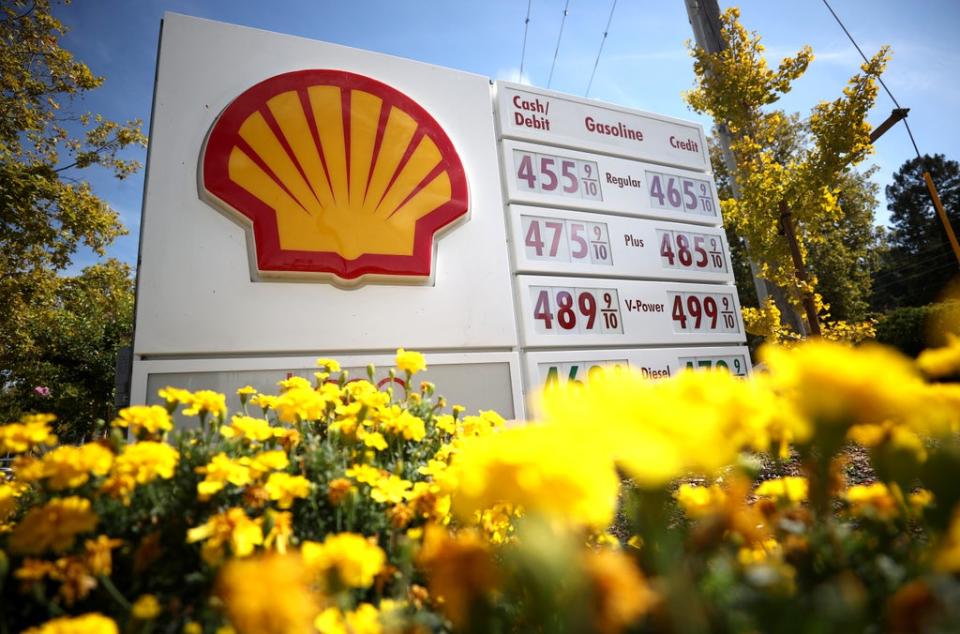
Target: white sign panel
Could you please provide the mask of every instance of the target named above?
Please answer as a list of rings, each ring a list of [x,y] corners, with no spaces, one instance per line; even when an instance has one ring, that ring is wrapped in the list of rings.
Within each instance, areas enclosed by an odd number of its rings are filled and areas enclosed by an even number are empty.
[[[702,128],[696,124],[668,117],[577,98],[572,96],[513,83],[496,82],[500,132],[502,136],[549,144],[590,150],[702,171],[710,171],[710,163]]]
[[[737,376],[747,376],[752,369],[748,348],[741,346],[731,347],[694,347],[646,349],[547,351],[531,352],[525,355],[525,370],[530,388],[561,386],[576,382],[585,383],[593,378],[628,367],[651,379],[671,377],[683,369],[724,368]]]
[[[146,180],[138,288],[135,359],[220,354],[314,354],[328,356],[339,351],[387,352],[401,346],[426,352],[437,349],[504,350],[517,344],[490,85],[486,77],[317,41],[167,13],[163,24]],[[200,196],[202,187],[212,192],[211,174],[201,170],[215,151],[222,155],[220,179],[238,201],[283,201],[285,205],[261,215],[292,218],[291,223],[257,237],[257,247],[279,239],[277,260],[294,272],[313,243],[337,245],[339,235],[323,235],[323,220],[341,214],[340,227],[365,227],[349,235],[358,240],[327,260],[373,261],[407,260],[393,236],[412,237],[418,211],[412,208],[417,187],[426,201],[456,193],[462,179],[469,212],[436,237],[434,258],[427,242],[422,250],[433,271],[414,285],[402,278],[345,290],[326,281],[255,280],[251,273],[251,244],[243,218],[223,208],[240,205],[218,194],[221,205]],[[232,125],[240,131],[217,147],[213,131]],[[383,142],[367,123],[384,120]],[[257,94],[272,82],[288,86],[275,93]],[[243,119],[229,120],[236,103],[244,106]],[[447,159],[459,156],[463,179]],[[387,222],[386,202],[399,209]],[[344,204],[325,207],[331,195]],[[316,211],[312,218],[297,205]],[[390,182],[405,186],[386,191]],[[374,210],[372,198],[384,202]],[[365,116],[379,110],[383,117]]]
[[[615,213],[640,217],[659,218],[701,224],[720,225],[722,221],[714,182],[709,175],[625,159],[512,141],[502,141],[505,180],[509,200],[515,202]]]
[[[733,277],[724,231],[720,228],[581,212],[516,205],[509,205],[508,210],[516,272],[567,275],[591,275],[607,277],[636,278],[732,283]]]
[[[547,277],[518,275],[517,286],[524,345],[528,347],[556,347],[715,343],[739,343],[745,340],[736,288],[731,285],[715,285],[562,277]]]

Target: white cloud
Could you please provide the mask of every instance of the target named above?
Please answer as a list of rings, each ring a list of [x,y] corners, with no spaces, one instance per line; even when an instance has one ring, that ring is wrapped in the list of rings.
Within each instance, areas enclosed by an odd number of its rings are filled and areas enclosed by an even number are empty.
[[[519,67],[511,67],[509,68],[503,68],[498,70],[495,75],[495,79],[514,82],[526,85],[532,85],[532,81],[526,72],[521,75]]]

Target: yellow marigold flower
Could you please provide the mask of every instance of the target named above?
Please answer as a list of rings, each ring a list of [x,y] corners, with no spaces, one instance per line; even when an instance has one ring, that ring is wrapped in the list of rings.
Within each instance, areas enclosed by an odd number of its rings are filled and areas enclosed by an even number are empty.
[[[112,550],[122,545],[124,540],[112,538],[105,535],[100,535],[94,540],[85,540],[84,546],[86,563],[92,574],[97,575],[107,575],[111,574],[112,568]]]
[[[768,366],[773,385],[789,394],[801,413],[811,420],[827,423],[856,424],[878,424],[889,419],[902,419],[922,408],[918,398],[923,388],[923,383],[910,361],[892,349],[872,344],[863,345],[856,348],[844,344],[820,340],[807,342],[788,350],[774,346],[764,346],[760,352],[760,357]]]
[[[720,512],[726,500],[726,492],[718,485],[705,486],[682,483],[673,495],[687,516],[693,519],[699,519]]]
[[[120,411],[117,418],[111,423],[115,427],[130,428],[135,435],[139,435],[143,432],[153,435],[173,429],[173,423],[168,412],[164,407],[157,405],[140,405],[125,408]]]
[[[346,470],[345,475],[360,483],[372,485],[376,483],[382,476],[381,470],[366,464],[355,464]]]
[[[924,462],[927,457],[927,452],[922,438],[912,429],[904,424],[900,424],[888,421],[878,424],[864,424],[852,426],[847,433],[847,438],[863,447],[872,448],[883,445],[887,445],[914,455],[919,462]]]
[[[439,415],[434,420],[435,426],[441,431],[450,434],[456,433],[456,422],[453,416],[449,415]]]
[[[328,358],[318,358],[316,361],[316,366],[318,367],[325,368],[329,372],[341,372],[341,367],[338,361]]]
[[[17,508],[18,503],[17,500],[28,488],[27,484],[20,482],[0,482],[0,525],[13,515]]]
[[[223,489],[227,483],[237,486],[245,486],[253,482],[253,475],[249,466],[240,461],[235,461],[229,457],[223,451],[214,456],[206,466],[197,468],[197,472],[205,474],[205,479],[197,484],[198,497],[199,501],[205,501]]]
[[[950,573],[956,573],[960,572],[960,512],[955,512],[950,525],[942,540],[934,560],[934,568],[939,571]]]
[[[489,544],[474,530],[462,530],[454,534],[439,526],[429,524],[424,532],[423,543],[417,557],[417,564],[426,574],[429,581],[430,594],[438,599],[442,598],[442,608],[457,629],[467,626],[471,604],[495,588],[498,582],[496,566]]]
[[[183,634],[203,634],[203,630],[202,626],[199,622],[195,621],[188,621],[184,626],[183,630]]]
[[[378,432],[363,432],[359,435],[365,446],[381,451],[387,449],[388,445],[383,435]]]
[[[932,492],[926,489],[921,488],[910,493],[907,501],[911,508],[916,511],[921,511],[925,508],[929,507],[933,502],[934,496]]]
[[[805,477],[789,476],[783,478],[773,479],[762,482],[755,490],[755,495],[762,497],[768,497],[793,503],[802,502],[806,501],[808,497],[809,483]]]
[[[13,453],[22,453],[42,445],[52,446],[56,444],[57,438],[51,431],[49,424],[57,418],[52,415],[28,415],[21,418],[20,422],[0,426],[0,454]]]
[[[258,393],[257,389],[250,385],[246,385],[236,390],[236,394],[241,397],[246,396],[252,396]]]
[[[262,519],[253,520],[248,517],[242,508],[234,507],[222,513],[210,517],[205,524],[187,530],[186,543],[204,542],[201,551],[202,558],[209,564],[214,565],[223,559],[223,546],[229,543],[233,556],[244,557],[251,555],[257,545],[262,545],[264,540],[261,525]]]
[[[174,407],[180,404],[190,404],[193,395],[190,391],[178,388],[168,386],[158,391],[158,396],[164,400],[168,407]]]
[[[344,478],[337,478],[328,482],[328,491],[327,496],[332,505],[339,505],[353,489],[352,483],[348,480]]]
[[[404,348],[399,348],[396,353],[396,366],[400,369],[412,375],[418,372],[425,370],[427,367],[424,356],[418,352],[404,350]]]
[[[372,499],[380,503],[389,504],[396,504],[402,502],[406,498],[407,492],[412,486],[412,483],[393,474],[391,474],[386,477],[381,477],[374,483],[370,494]]]
[[[276,412],[279,420],[286,423],[295,423],[308,420],[320,420],[325,417],[328,402],[323,393],[315,390],[311,387],[293,387],[283,392],[273,403],[273,408]]]
[[[463,419],[462,424],[462,432],[464,436],[480,436],[488,434],[504,427],[505,423],[504,419],[495,412],[481,410],[478,416],[468,416]]]
[[[92,531],[99,521],[92,509],[90,500],[74,496],[63,498],[54,498],[42,506],[37,506],[30,509],[11,534],[8,543],[10,551],[21,554],[38,554],[48,551],[61,552],[72,547],[78,534]]]
[[[323,543],[304,541],[301,547],[301,554],[307,566],[335,585],[340,585],[356,588],[365,588],[371,586],[375,577],[382,569],[387,560],[384,551],[375,543],[359,534],[351,533],[341,533],[327,536]]]
[[[588,384],[548,389],[540,394],[541,408],[553,429],[552,434],[561,436],[579,452],[610,456],[630,474],[639,486],[657,488],[688,473],[711,474],[734,461],[743,449],[765,450],[778,446],[788,439],[806,438],[811,431],[803,421],[792,416],[790,408],[759,382],[742,380],[723,370],[686,371],[668,379],[651,381],[635,370],[627,370],[594,377]]]
[[[320,634],[380,634],[384,631],[380,619],[380,612],[372,605],[368,603],[361,603],[356,609],[345,614],[335,607],[326,608],[314,619],[314,626]],[[389,604],[389,600],[383,599],[381,603],[381,609],[384,609],[384,604]]]
[[[293,528],[293,516],[291,512],[270,512],[269,517],[272,525],[264,540],[264,546],[268,548],[273,547],[279,554],[285,554],[290,540],[294,533]]]
[[[960,337],[951,333],[946,333],[947,345],[941,348],[929,349],[922,351],[916,360],[917,365],[926,376],[936,378],[953,376],[960,373]]]
[[[258,394],[251,398],[251,404],[261,407],[264,411],[274,409],[279,397],[274,395]]]
[[[226,438],[241,438],[248,441],[255,442],[264,442],[275,437],[275,430],[266,419],[257,418],[241,415],[235,415],[232,419],[229,425],[222,425],[219,430],[221,435]]]
[[[47,482],[48,487],[53,490],[60,490],[79,487],[86,483],[89,479],[91,474],[99,476],[105,475],[109,472],[114,459],[113,453],[109,449],[98,443],[88,443],[78,447],[66,445],[58,447],[44,455],[42,459],[42,476]]]
[[[276,471],[286,469],[289,465],[289,460],[288,455],[283,451],[277,450],[262,452],[254,456],[250,461],[250,467],[253,473],[258,477],[272,471]]]
[[[314,617],[319,609],[314,595],[310,590],[309,575],[300,558],[293,555],[268,554],[244,560],[232,560],[225,565],[217,577],[214,593],[222,602],[229,621],[238,634],[286,634],[310,632]]]
[[[377,410],[385,407],[389,404],[390,398],[389,394],[381,391],[372,383],[366,380],[356,380],[346,384],[343,389],[344,396],[349,400],[359,402],[372,410]]]
[[[774,539],[770,538],[754,545],[750,547],[744,547],[739,550],[738,555],[738,560],[742,566],[749,566],[768,563],[771,560],[780,561],[783,556],[783,550],[781,544]]]
[[[152,594],[143,594],[133,604],[131,608],[131,613],[134,618],[141,620],[151,620],[156,618],[160,614],[161,610],[160,604],[156,596]]]
[[[385,431],[408,440],[418,442],[424,438],[426,434],[425,424],[423,420],[411,414],[408,411],[404,410],[399,412],[397,416],[392,416],[383,421],[382,427]]]
[[[594,590],[592,596],[596,598],[591,604],[595,632],[619,632],[634,623],[659,602],[660,596],[651,589],[631,557],[614,550],[601,550],[599,551],[587,551],[584,555],[583,567]]]
[[[283,391],[294,389],[313,389],[310,381],[303,377],[299,376],[292,376],[281,380],[276,384]]]
[[[271,473],[264,486],[271,500],[277,501],[279,509],[289,509],[297,498],[303,499],[308,497],[311,490],[310,480],[302,476],[279,472]]]
[[[210,414],[217,417],[222,417],[227,413],[226,398],[224,394],[209,390],[199,390],[191,395],[189,403],[189,407],[183,410],[183,414],[188,416]]]
[[[613,518],[619,491],[619,479],[608,453],[581,446],[565,435],[562,430],[542,425],[531,425],[503,430],[498,433],[469,439],[453,460],[443,479],[443,487],[452,494],[454,512],[467,521],[475,513],[501,502],[578,524],[600,527],[608,525]]]
[[[118,634],[119,630],[115,622],[111,619],[98,613],[90,613],[79,616],[73,617],[59,617],[51,620],[37,627],[24,630],[22,634]]]
[[[883,520],[889,520],[899,515],[898,503],[890,489],[882,481],[867,485],[856,485],[849,488],[844,497],[850,505],[853,515],[872,517]]]
[[[127,502],[136,486],[150,483],[158,478],[163,479],[172,479],[179,460],[179,452],[165,442],[141,441],[125,446],[122,454],[115,459],[110,475],[102,486],[102,490],[112,496],[122,498]]]

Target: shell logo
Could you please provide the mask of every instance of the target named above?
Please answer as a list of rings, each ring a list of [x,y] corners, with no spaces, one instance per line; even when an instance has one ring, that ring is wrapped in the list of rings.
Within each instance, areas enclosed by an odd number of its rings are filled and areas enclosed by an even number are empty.
[[[454,147],[439,124],[417,103],[392,87],[365,76],[339,70],[304,70],[277,75],[251,87],[226,107],[212,127],[201,156],[200,184],[203,197],[230,211],[252,231],[257,270],[264,275],[314,274],[344,286],[374,278],[397,280],[431,278],[435,234],[468,215],[468,194],[464,170]]]

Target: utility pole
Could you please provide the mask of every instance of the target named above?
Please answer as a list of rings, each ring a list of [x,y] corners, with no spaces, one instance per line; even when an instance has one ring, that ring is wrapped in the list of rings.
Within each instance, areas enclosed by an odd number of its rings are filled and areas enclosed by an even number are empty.
[[[719,6],[717,0],[684,0],[690,24],[693,29],[696,45],[713,55],[725,49],[726,45],[720,36],[721,27]],[[789,301],[783,289],[766,281],[758,276],[758,268],[751,258],[749,263],[758,299],[761,304],[771,295],[780,309],[783,317],[795,332],[802,333],[807,331],[802,318]],[[740,193],[735,177],[736,169],[735,158],[730,148],[731,136],[725,122],[715,121],[717,136],[721,146],[726,167],[731,179],[731,185],[734,197],[739,199]],[[781,212],[781,225],[785,221],[791,223],[788,228],[784,223],[784,233],[789,242],[791,236],[795,242],[789,243],[796,267],[797,263],[795,254],[800,255],[792,224],[792,218],[788,211],[785,219]],[[816,320],[816,311],[807,308],[808,320],[812,317],[809,329],[812,334],[819,334],[819,325]],[[801,258],[797,276],[804,272],[803,278],[805,282],[805,268]]]

